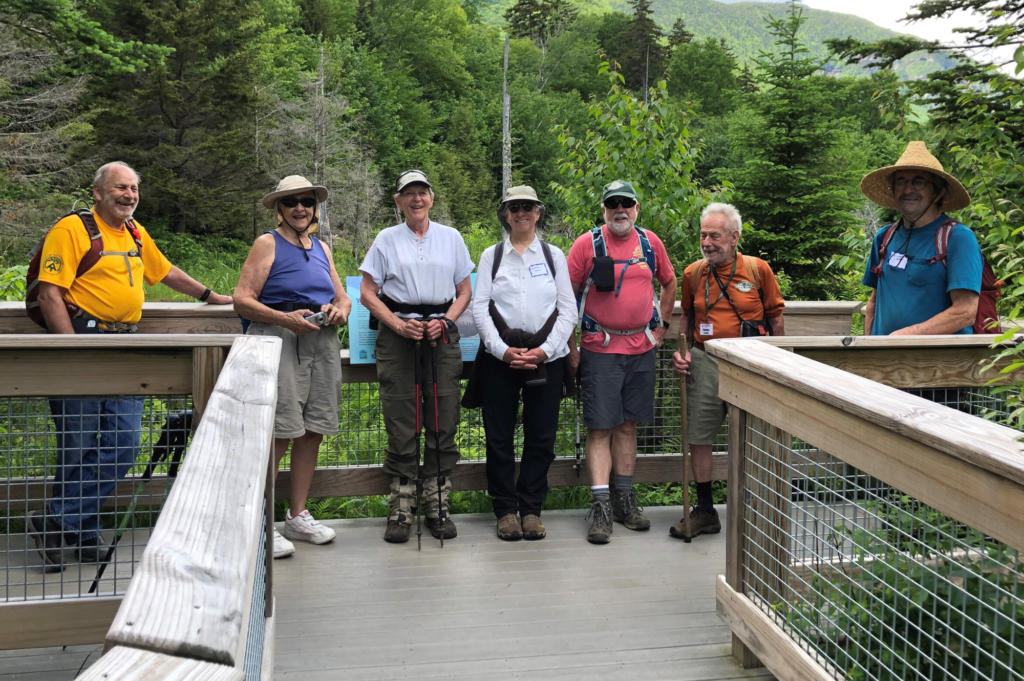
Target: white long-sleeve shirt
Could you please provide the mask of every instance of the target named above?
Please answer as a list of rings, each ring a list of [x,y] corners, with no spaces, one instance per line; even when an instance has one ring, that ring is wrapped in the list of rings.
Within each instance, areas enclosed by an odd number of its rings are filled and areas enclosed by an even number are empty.
[[[510,346],[502,341],[489,313],[489,303],[493,299],[500,314],[510,328],[519,328],[533,334],[542,327],[557,305],[559,313],[551,332],[541,347],[547,356],[546,363],[568,355],[567,342],[576,325],[576,307],[565,256],[558,248],[549,246],[555,270],[553,278],[549,271],[540,240],[536,238],[520,255],[507,237],[501,245],[491,246],[483,252],[477,268],[477,279],[472,306],[472,313],[482,341],[490,354],[501,359]],[[504,251],[496,278],[491,279],[495,247],[503,247]]]

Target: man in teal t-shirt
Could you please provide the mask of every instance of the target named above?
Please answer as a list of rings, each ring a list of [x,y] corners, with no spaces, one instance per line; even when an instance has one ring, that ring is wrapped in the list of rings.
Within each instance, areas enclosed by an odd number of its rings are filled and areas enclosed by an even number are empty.
[[[901,217],[882,257],[880,251],[889,226],[876,233],[862,283],[874,289],[865,308],[865,335],[970,334],[976,317],[982,278],[983,260],[979,244],[969,228],[957,223],[950,231],[945,265],[936,259],[935,236],[940,227],[951,220],[945,211],[960,210],[970,204],[970,197],[961,183],[943,170],[938,160],[930,154],[923,142],[911,142],[896,164],[867,174],[861,184],[862,193],[874,203],[900,212]]]

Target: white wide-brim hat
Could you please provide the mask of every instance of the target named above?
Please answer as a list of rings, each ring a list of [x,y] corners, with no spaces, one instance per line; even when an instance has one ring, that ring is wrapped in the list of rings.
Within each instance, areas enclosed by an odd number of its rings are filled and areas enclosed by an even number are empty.
[[[945,171],[938,159],[930,153],[923,141],[911,141],[895,165],[882,168],[869,173],[862,179],[861,186],[862,193],[875,204],[894,210],[898,210],[893,190],[892,179],[895,172],[902,170],[922,170],[943,178],[946,182],[946,193],[942,202],[942,210],[948,212],[960,210],[968,206],[971,200],[969,194],[960,181]]]
[[[266,209],[273,209],[277,200],[285,196],[310,192],[314,192],[318,202],[322,203],[326,201],[328,197],[328,191],[325,187],[314,185],[303,176],[295,175],[285,177],[279,181],[274,191],[263,197],[262,204]]]

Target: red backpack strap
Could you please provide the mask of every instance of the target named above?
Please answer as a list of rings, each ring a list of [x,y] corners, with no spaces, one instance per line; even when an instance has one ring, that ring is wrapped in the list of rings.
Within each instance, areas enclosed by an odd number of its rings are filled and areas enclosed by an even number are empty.
[[[898,221],[886,227],[879,248],[879,263],[875,267],[871,268],[872,273],[878,276],[882,276],[882,266],[884,263],[888,248],[898,229],[899,223]]]
[[[137,226],[131,218],[125,221],[125,227],[131,235],[141,256],[143,246],[140,232]]]
[[[90,239],[90,250],[85,253],[79,263],[76,273],[76,278],[80,277],[90,270],[99,261],[103,247],[103,242],[99,228],[91,211],[82,211],[77,214],[84,226]]]
[[[936,255],[926,261],[930,264],[941,262],[945,268],[948,251],[948,243],[952,229],[959,223],[954,220],[949,220],[941,225],[936,232],[934,240],[934,244]]]

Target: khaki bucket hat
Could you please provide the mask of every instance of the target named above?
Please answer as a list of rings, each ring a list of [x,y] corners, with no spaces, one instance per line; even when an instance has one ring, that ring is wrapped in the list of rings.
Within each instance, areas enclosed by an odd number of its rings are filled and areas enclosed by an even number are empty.
[[[285,177],[279,181],[274,191],[263,197],[262,204],[266,209],[273,209],[275,203],[278,199],[289,195],[305,193],[313,191],[319,203],[326,201],[328,197],[328,190],[322,186],[315,186],[303,176],[295,175]]]
[[[511,227],[506,218],[503,214],[506,204],[517,201],[530,201],[537,204],[539,212],[538,225],[542,224],[544,216],[544,205],[539,199],[535,190],[529,186],[523,185],[509,188],[499,206],[497,211],[497,215],[500,223],[506,231],[510,231]]]
[[[892,187],[892,178],[897,170],[920,170],[929,172],[944,179],[947,185],[942,207],[943,211],[951,212],[963,209],[970,204],[970,196],[960,181],[945,171],[938,159],[933,156],[923,141],[912,141],[907,147],[895,165],[882,168],[867,174],[861,182],[862,193],[870,200],[880,206],[894,210],[898,210]]]

